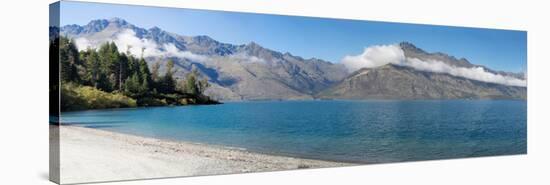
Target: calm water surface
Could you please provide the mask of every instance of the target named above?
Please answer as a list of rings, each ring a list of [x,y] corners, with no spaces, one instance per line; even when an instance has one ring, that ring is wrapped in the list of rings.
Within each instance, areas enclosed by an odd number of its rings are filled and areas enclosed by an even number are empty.
[[[526,154],[526,101],[484,100],[446,100],[442,101],[281,101],[259,102],[233,102],[216,105],[99,110],[62,113],[61,123],[156,138],[187,141],[243,148],[251,151],[281,155],[338,161],[376,163],[469,157],[516,154]]]

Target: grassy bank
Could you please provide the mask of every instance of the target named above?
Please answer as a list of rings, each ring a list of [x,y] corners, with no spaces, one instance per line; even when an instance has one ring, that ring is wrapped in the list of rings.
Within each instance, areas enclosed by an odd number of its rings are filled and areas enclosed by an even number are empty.
[[[80,85],[72,83],[67,83],[61,85],[61,111],[69,111],[95,109],[120,108],[125,108],[147,106],[167,106],[171,105],[175,106],[186,105],[211,104],[219,104],[219,102],[212,100],[207,96],[195,96],[188,94],[181,93],[167,94],[148,93],[134,97],[129,97],[122,93],[114,91],[115,92],[105,92],[93,87]]]
[[[90,109],[122,108],[133,107],[137,107],[137,101],[120,93],[110,93],[102,91],[92,87],[78,85],[71,83],[61,85],[61,111],[81,110]]]

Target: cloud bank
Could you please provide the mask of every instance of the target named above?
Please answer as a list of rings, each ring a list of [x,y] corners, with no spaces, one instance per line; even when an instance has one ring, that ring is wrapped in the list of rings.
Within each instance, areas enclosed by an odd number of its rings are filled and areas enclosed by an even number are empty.
[[[452,66],[441,61],[433,60],[426,61],[415,58],[409,58],[404,55],[404,51],[397,45],[375,45],[364,49],[363,53],[353,56],[345,56],[341,61],[351,73],[352,72],[362,68],[374,68],[388,64],[393,64],[411,67],[415,69],[430,72],[443,73],[459,77],[480,81],[500,84],[512,86],[519,86],[524,87],[527,85],[526,80],[489,72],[482,67],[475,67],[469,68]]]
[[[355,56],[346,56],[342,59],[341,63],[345,65],[350,72],[355,71],[362,68],[374,68],[385,65],[389,63],[398,64],[402,64],[403,61],[405,61],[405,56],[403,50],[399,46],[395,45],[377,45],[375,46],[368,47],[364,49],[363,53]]]
[[[173,43],[159,45],[159,44],[152,40],[138,38],[133,30],[127,29],[117,34],[113,39],[107,40],[90,40],[83,37],[75,39],[75,44],[79,50],[86,50],[87,48],[96,49],[102,44],[109,41],[113,41],[118,48],[120,52],[125,52],[127,51],[136,56],[151,57],[173,57],[184,58],[195,61],[203,61],[207,60],[207,57],[200,55],[194,54],[188,51],[180,51]]]
[[[245,53],[237,53],[235,54],[229,55],[228,57],[232,59],[238,61],[236,62],[253,63],[265,63],[267,62],[263,59],[255,56],[251,56]]]
[[[183,51],[177,48],[174,44],[170,43],[161,45],[152,40],[138,38],[133,30],[129,29],[126,29],[115,35],[117,36],[110,39],[95,40],[91,40],[83,37],[75,39],[75,44],[80,51],[85,50],[89,48],[96,49],[103,43],[113,41],[120,51],[124,53],[127,51],[133,55],[139,57],[141,56],[146,57],[172,57],[183,58],[197,62],[207,62],[214,59],[211,57],[195,54],[189,51]],[[250,56],[244,53],[235,53],[226,57],[240,62],[257,63],[265,63],[265,60],[254,56]]]

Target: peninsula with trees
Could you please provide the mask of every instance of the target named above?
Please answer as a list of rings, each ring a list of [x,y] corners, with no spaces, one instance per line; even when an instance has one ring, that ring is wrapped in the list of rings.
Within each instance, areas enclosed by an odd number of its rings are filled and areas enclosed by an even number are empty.
[[[60,107],[61,111],[67,111],[95,109],[141,107],[142,106],[152,106],[214,104],[221,103],[203,94],[209,84],[206,78],[202,78],[197,70],[190,71],[184,79],[178,80],[173,75],[176,71],[173,60],[158,61],[149,67],[142,55],[140,59],[128,52],[120,52],[114,42],[106,42],[96,49],[87,49],[79,52],[73,41],[65,36],[50,40],[50,51],[53,56],[58,56],[61,102]],[[165,65],[164,73],[160,72],[161,62]]]

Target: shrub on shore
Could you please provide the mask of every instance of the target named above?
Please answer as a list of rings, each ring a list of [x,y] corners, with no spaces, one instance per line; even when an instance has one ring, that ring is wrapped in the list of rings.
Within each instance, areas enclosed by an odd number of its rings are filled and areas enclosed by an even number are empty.
[[[62,84],[61,93],[61,111],[79,110],[88,109],[121,108],[134,107],[138,106],[136,100],[126,96],[120,93],[113,92],[111,93],[105,92],[89,86],[83,86],[71,83]]]

